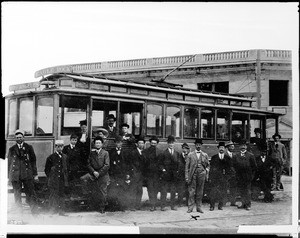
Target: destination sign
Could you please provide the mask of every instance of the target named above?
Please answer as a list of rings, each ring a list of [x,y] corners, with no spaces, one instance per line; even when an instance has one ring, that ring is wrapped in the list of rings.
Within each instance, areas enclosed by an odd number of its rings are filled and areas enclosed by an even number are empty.
[[[21,84],[12,85],[9,87],[9,91],[12,91],[10,92],[15,91],[26,90],[35,89],[40,87],[40,82],[38,81],[36,82],[32,82]]]

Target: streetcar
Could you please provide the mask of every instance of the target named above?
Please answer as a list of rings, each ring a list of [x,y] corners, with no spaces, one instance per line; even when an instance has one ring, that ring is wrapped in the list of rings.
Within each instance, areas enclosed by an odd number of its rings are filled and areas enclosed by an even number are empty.
[[[239,95],[209,92],[185,88],[166,83],[153,82],[145,83],[134,81],[112,79],[97,75],[70,73],[54,73],[42,78],[40,81],[9,86],[13,93],[5,97],[6,113],[6,126],[5,130],[7,151],[15,142],[14,133],[19,128],[25,132],[25,140],[34,147],[37,159],[37,168],[40,181],[45,181],[45,175],[44,171],[46,158],[53,153],[55,140],[63,140],[65,145],[69,144],[70,135],[80,131],[79,122],[83,120],[87,122],[88,133],[90,138],[95,137],[95,132],[98,128],[107,126],[107,116],[112,114],[116,117],[115,125],[118,133],[122,124],[126,122],[129,126],[129,132],[136,137],[143,136],[147,142],[145,147],[149,146],[149,138],[156,135],[160,141],[158,145],[160,149],[166,148],[166,140],[169,135],[173,135],[176,139],[175,147],[180,151],[182,143],[186,142],[194,150],[194,142],[196,138],[203,138],[203,150],[211,156],[217,153],[217,146],[220,141],[232,141],[235,131],[240,130],[243,139],[249,142],[255,128],[260,128],[264,139],[270,138],[278,129],[279,118],[282,114],[258,109],[254,107],[255,100]],[[250,150],[254,153],[258,153],[255,145],[249,145]]]

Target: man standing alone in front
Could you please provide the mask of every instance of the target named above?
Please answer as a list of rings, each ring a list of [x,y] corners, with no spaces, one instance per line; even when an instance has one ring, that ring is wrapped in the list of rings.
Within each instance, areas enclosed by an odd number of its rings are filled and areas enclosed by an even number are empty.
[[[204,184],[208,174],[209,170],[209,158],[207,154],[201,150],[202,143],[202,139],[197,138],[195,141],[196,150],[188,155],[186,162],[185,171],[185,178],[188,185],[189,196],[188,201],[188,213],[191,213],[196,202],[197,212],[203,213],[203,210],[201,209],[203,194]]]
[[[8,157],[9,178],[12,184],[14,192],[14,196],[16,204],[21,208],[21,195],[22,185],[24,186],[26,197],[26,199],[30,206],[32,213],[36,213],[37,209],[36,202],[36,196],[34,188],[34,181],[38,181],[38,177],[36,163],[36,157],[32,146],[24,142],[24,133],[22,130],[18,130],[15,132],[16,144],[9,148]]]

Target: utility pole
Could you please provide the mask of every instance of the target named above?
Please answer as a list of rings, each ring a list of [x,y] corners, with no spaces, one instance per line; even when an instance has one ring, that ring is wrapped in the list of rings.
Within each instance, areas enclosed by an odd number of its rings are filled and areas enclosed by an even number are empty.
[[[261,65],[260,52],[261,54],[260,50],[257,50],[256,68],[256,73],[255,75],[257,87],[257,108],[260,109],[261,107]]]

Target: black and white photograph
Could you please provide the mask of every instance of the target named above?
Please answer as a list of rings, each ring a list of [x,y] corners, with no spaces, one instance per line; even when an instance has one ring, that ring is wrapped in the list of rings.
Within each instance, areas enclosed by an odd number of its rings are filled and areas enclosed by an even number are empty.
[[[64,2],[8,2],[1,2],[1,52],[3,115],[0,167],[0,238],[13,235],[71,234],[75,235],[104,234],[130,234],[271,235],[298,237],[300,220],[299,215],[299,2]]]

